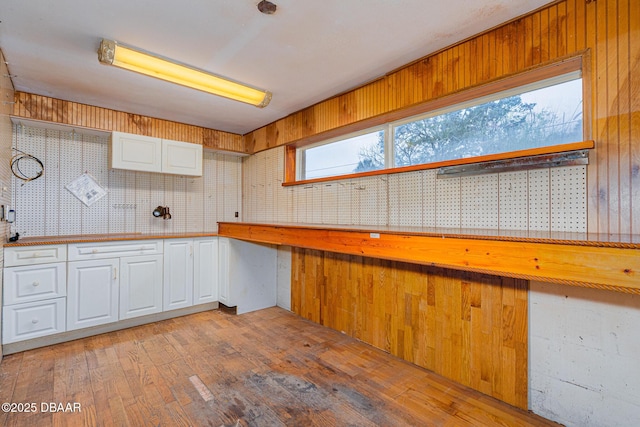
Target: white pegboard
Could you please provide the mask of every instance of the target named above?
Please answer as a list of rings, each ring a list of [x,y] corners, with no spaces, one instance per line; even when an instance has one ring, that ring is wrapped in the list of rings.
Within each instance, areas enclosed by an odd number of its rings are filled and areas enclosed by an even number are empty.
[[[108,174],[106,165],[103,160],[107,157],[107,151],[106,138],[87,135],[82,135],[82,154],[84,170],[91,175],[100,186],[105,187],[108,185]],[[103,214],[109,210],[109,197],[103,197],[90,206],[81,205],[82,211],[82,234],[89,234],[93,233],[102,234],[109,232],[109,223],[105,219]]]
[[[322,201],[321,205],[322,213],[322,224],[338,224],[338,211],[339,207],[338,202],[338,185],[334,182],[322,184]]]
[[[284,180],[285,165],[284,156],[284,147],[279,147],[273,151],[277,164],[277,172],[274,178],[275,180],[275,190],[277,203],[276,210],[276,221],[281,222],[291,222],[291,212],[289,209],[291,192],[289,188],[281,186]]]
[[[388,216],[388,221],[391,226],[421,226],[423,221],[424,191],[424,185],[423,174],[420,172],[411,172],[403,174],[393,174],[388,176],[389,201]]]
[[[217,232],[217,201],[216,192],[218,191],[216,180],[211,178],[216,176],[216,169],[218,162],[215,154],[211,152],[205,151],[203,157],[204,161],[203,170],[204,194],[203,193],[204,203],[204,231],[213,231]]]
[[[348,225],[352,224],[351,220],[353,207],[351,203],[351,180],[340,180],[336,181],[337,187],[336,191],[337,193],[337,199],[338,207],[337,214],[338,224],[343,225]]]
[[[451,228],[460,228],[460,199],[461,195],[460,182],[460,178],[449,178],[445,179],[436,179],[436,227]]]
[[[232,160],[204,151],[204,174],[202,178],[185,177],[108,169],[108,137],[83,135],[77,133],[26,127],[14,127],[14,146],[39,158],[45,164],[45,174],[39,179],[28,183],[28,192],[23,192],[12,181],[12,200],[17,212],[16,230],[24,235],[51,235],[138,232],[145,233],[152,232],[163,233],[177,231],[217,231],[217,221],[222,219],[223,210],[218,211],[218,201],[228,200],[232,218],[237,208],[241,189],[237,187],[241,168],[238,158],[229,156]],[[107,195],[90,207],[85,206],[63,187],[84,172],[90,173],[107,191]],[[152,218],[151,211],[158,205],[170,207],[174,219],[165,221]],[[231,163],[228,169],[233,175],[232,179],[224,179],[224,163]],[[218,171],[222,182],[218,184]]]
[[[426,170],[421,172],[423,179],[423,196],[422,223],[421,225],[425,227],[436,227],[436,194],[437,192],[436,188],[437,174],[436,170]]]
[[[264,163],[265,175],[265,201],[264,208],[265,212],[263,221],[268,222],[273,222],[275,215],[275,195],[274,191],[276,186],[275,179],[276,170],[275,166],[276,164],[273,151],[264,151],[265,159]]]
[[[322,223],[323,213],[322,200],[322,196],[323,184],[317,184],[312,186],[312,188],[308,190],[307,220],[312,223],[317,224]]]
[[[528,170],[528,188],[529,210],[529,224],[528,229],[534,231],[550,231],[550,188],[549,169]]]
[[[528,194],[528,175],[527,171],[518,171],[516,172],[508,172],[499,174],[499,228],[502,230],[527,230],[528,226],[529,205]]]
[[[482,175],[463,177],[460,180],[461,195],[460,200],[460,223],[462,228],[494,229],[498,230],[499,217],[498,206],[499,182],[497,174]]]
[[[555,168],[551,170],[550,185],[551,193],[550,197],[551,205],[551,231],[576,232],[586,232],[587,221],[586,196],[586,165]]]

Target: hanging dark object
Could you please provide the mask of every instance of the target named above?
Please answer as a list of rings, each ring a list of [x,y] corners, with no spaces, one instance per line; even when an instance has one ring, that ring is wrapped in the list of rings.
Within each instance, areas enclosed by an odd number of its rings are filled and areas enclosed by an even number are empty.
[[[265,0],[263,0],[258,3],[257,7],[260,12],[266,14],[270,14],[268,15],[275,13],[277,6],[273,3],[269,1]]]

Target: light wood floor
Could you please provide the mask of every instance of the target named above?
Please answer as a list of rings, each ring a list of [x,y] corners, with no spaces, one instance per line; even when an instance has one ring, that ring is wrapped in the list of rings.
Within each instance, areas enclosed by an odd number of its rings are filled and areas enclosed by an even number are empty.
[[[223,426],[433,426],[437,425],[474,426],[496,425],[521,426],[557,425],[539,417],[514,408],[389,355],[337,332],[310,322],[277,307],[238,316],[215,310],[7,356],[0,365],[0,402],[36,403],[37,413],[0,413],[0,426],[94,426]],[[42,402],[63,403],[80,403],[81,413],[42,413]]]

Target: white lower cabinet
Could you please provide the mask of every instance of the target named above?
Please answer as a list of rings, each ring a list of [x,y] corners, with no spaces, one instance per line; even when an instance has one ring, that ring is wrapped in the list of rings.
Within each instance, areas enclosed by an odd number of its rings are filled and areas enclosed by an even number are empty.
[[[193,267],[194,263],[193,252],[193,239],[169,239],[164,241],[164,284],[163,307],[164,311],[175,309],[188,307],[193,305]]]
[[[218,301],[218,238],[196,238],[194,239],[167,239],[164,243],[164,298],[163,310],[177,309],[210,302]]]
[[[119,319],[125,319],[161,312],[163,308],[163,254],[120,258],[120,272]]]
[[[65,298],[56,298],[43,301],[39,301],[8,306],[3,307],[3,344],[11,343],[58,333],[65,332]]]
[[[203,238],[201,239],[194,239],[194,290],[193,301],[194,305],[218,301],[219,288],[218,267],[218,238]]]
[[[118,274],[119,258],[111,258],[82,261],[68,262],[67,309],[67,330],[74,330],[118,321],[119,289],[119,281]]]

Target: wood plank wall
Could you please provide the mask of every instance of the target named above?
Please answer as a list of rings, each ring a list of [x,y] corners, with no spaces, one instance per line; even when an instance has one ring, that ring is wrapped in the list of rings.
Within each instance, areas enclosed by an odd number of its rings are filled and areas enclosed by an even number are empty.
[[[200,144],[207,148],[244,153],[243,139],[241,135],[165,120],[83,104],[22,92],[16,92],[13,116],[72,126],[76,126],[107,131],[118,131]]]
[[[345,333],[406,360],[523,409],[527,409],[527,307],[528,281],[449,270],[425,266],[303,249],[292,248],[292,311],[310,320]]]
[[[553,3],[528,15],[412,63],[364,86],[314,105],[245,135],[246,150],[251,153],[282,145],[293,143],[333,129],[434,99],[578,54],[586,54],[587,67],[591,69],[590,80],[585,82],[593,110],[586,112],[585,120],[596,145],[591,157],[588,172],[588,231],[601,233],[640,234],[640,0],[567,0]]]

